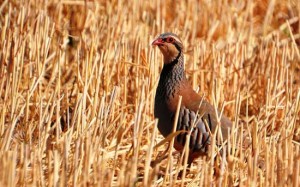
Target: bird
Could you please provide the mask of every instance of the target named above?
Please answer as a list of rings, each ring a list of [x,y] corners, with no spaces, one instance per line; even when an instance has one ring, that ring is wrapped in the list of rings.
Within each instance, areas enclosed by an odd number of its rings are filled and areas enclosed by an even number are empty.
[[[182,152],[185,144],[188,131],[191,131],[189,146],[188,167],[190,167],[194,159],[208,154],[209,146],[211,143],[211,136],[210,131],[215,132],[218,123],[217,116],[214,107],[194,90],[186,77],[184,66],[184,61],[183,44],[179,37],[175,34],[170,32],[160,34],[152,43],[152,46],[157,46],[162,54],[164,64],[160,74],[160,76],[155,96],[154,115],[158,120],[158,130],[165,138],[173,132],[173,128],[177,106],[179,100],[179,96],[182,96],[182,99],[176,126],[176,131],[184,130],[174,138],[174,147],[177,151]],[[227,139],[229,131],[232,127],[232,122],[222,114],[220,124],[223,140]]]

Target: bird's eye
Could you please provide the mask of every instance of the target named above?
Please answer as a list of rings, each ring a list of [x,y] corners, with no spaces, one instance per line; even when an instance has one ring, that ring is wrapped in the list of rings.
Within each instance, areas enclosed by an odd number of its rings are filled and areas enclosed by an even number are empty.
[[[167,38],[167,42],[170,43],[174,42],[174,39],[172,37],[168,37],[170,38]]]

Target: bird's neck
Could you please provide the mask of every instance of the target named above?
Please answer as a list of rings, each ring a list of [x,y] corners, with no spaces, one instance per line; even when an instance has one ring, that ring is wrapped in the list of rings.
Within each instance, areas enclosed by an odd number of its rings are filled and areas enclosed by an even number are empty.
[[[173,96],[174,97],[176,89],[175,88],[180,85],[180,83],[186,79],[186,77],[184,69],[184,57],[181,51],[176,58],[170,63],[164,63],[164,65],[161,73],[157,92],[160,96],[168,98]]]
[[[162,70],[160,79],[163,80],[171,80],[175,82],[173,83],[176,83],[182,81],[180,80],[185,78],[184,63],[184,58],[182,52],[180,52],[176,58],[171,62],[167,63],[164,63],[163,69]]]

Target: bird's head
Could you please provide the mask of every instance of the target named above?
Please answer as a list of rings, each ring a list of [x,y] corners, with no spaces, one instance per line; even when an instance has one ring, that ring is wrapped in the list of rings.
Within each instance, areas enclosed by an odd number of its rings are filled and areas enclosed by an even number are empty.
[[[178,36],[172,33],[163,33],[155,39],[152,43],[153,46],[158,46],[164,57],[164,63],[166,64],[170,63],[175,60],[178,55],[182,53],[183,47],[181,40],[178,37]]]

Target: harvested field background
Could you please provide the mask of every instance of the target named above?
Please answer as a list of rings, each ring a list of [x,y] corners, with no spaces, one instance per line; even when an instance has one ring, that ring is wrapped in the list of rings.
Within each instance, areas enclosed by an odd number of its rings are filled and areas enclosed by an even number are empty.
[[[300,4],[300,0],[248,0],[201,1],[191,0],[182,1],[160,0],[131,1],[61,0],[5,0],[0,3],[0,166],[0,186],[204,186],[300,186]],[[190,172],[181,179],[177,177],[180,170],[185,167],[180,164],[181,155],[174,150],[168,151],[169,157],[151,168],[151,163],[165,151],[168,143],[158,144],[164,139],[155,126],[157,122],[153,116],[154,97],[163,59],[161,53],[150,45],[152,40],[161,33],[169,31],[178,34],[185,45],[185,66],[188,78],[192,85],[203,95],[234,122],[234,126],[227,144],[222,147],[211,146],[212,150],[207,157],[198,158],[193,164]],[[217,149],[225,149],[222,155]]]

